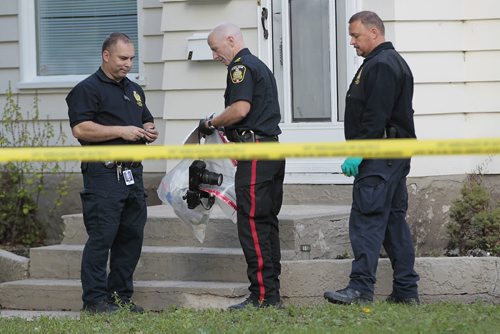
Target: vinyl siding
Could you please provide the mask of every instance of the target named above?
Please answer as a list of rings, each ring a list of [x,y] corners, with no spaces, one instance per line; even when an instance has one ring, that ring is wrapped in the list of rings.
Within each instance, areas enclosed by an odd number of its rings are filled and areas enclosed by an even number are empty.
[[[497,36],[500,32],[500,2],[487,0],[442,0],[438,1],[426,0],[419,1],[407,0],[379,1],[372,0],[363,0],[363,9],[372,10],[380,14],[387,27],[386,37],[393,42],[396,48],[408,62],[413,72],[415,80],[414,106],[417,135],[420,139],[494,137],[498,136],[497,124],[500,119],[500,100],[497,95],[500,90],[500,40]],[[499,159],[480,156],[466,157],[417,157],[413,159],[412,176],[458,174],[470,172],[488,160],[487,173],[500,173]]]
[[[420,139],[444,138],[497,137],[500,120],[500,38],[500,0],[360,0],[361,9],[376,11],[386,23],[387,37],[408,62],[413,71],[416,82],[414,104],[417,133]],[[258,53],[258,21],[256,0],[143,0],[140,12],[141,36],[139,41],[141,65],[139,81],[146,92],[148,105],[155,118],[161,135],[156,144],[180,144],[188,132],[196,126],[199,118],[223,110],[226,67],[213,61],[187,61],[187,38],[195,33],[207,32],[220,22],[231,21],[239,24],[243,29],[246,44],[254,54]],[[71,143],[77,145],[71,136],[67,122],[67,109],[64,99],[70,88],[17,89],[16,85],[20,81],[19,18],[19,5],[17,0],[3,0],[0,12],[0,97],[2,102],[10,81],[14,91],[19,93],[20,103],[24,110],[29,110],[36,92],[39,98],[41,117],[63,122]],[[482,163],[488,161],[487,173],[500,173],[500,164],[497,158],[468,156],[464,157],[417,157],[413,159],[412,176],[459,174],[469,172]],[[146,162],[146,172],[163,172],[175,165],[175,161]]]

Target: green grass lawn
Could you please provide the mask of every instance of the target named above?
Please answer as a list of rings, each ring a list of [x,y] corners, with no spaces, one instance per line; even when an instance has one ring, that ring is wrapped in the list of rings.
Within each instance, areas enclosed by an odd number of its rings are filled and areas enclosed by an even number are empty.
[[[0,334],[13,333],[131,333],[135,334],[160,333],[359,333],[500,333],[500,305],[491,305],[479,303],[470,305],[450,303],[429,304],[416,306],[393,305],[381,302],[368,306],[340,306],[328,304],[280,309],[249,309],[241,311],[176,309],[172,308],[159,313],[148,312],[141,315],[133,314],[123,311],[107,316],[82,314],[79,320],[67,318],[53,318],[43,317],[30,321],[18,318],[0,319]]]

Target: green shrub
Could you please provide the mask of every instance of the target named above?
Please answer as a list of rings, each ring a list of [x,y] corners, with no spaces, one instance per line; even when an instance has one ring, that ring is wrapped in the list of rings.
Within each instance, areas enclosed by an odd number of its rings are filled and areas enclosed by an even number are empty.
[[[461,197],[453,201],[450,211],[450,217],[452,221],[447,227],[448,235],[450,239],[447,247],[449,252],[458,255],[472,255],[488,253],[494,256],[500,256],[500,208],[492,208],[492,202],[490,193],[483,183],[483,176],[479,170],[478,174],[473,174],[469,175],[465,183],[461,189]]]
[[[48,162],[33,163],[29,162],[10,162],[0,164],[0,244],[32,246],[42,244],[44,240],[46,227],[37,217],[40,198],[46,189],[45,176],[49,174],[62,174],[62,180],[55,190],[58,195],[52,207],[45,208],[50,213],[61,204],[61,198],[67,194],[69,177],[58,163]],[[66,138],[61,125],[57,134],[52,123],[48,120],[44,121],[39,119],[38,97],[34,97],[31,115],[29,112],[24,116],[19,105],[18,100],[9,86],[5,96],[5,102],[2,116],[0,120],[0,147],[4,149],[10,147],[37,147],[64,144]]]

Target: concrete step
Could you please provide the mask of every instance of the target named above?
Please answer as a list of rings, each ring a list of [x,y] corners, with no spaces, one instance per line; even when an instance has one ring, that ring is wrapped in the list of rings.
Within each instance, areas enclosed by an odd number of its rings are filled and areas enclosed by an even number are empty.
[[[248,292],[248,283],[174,281],[136,281],[135,286],[135,291],[133,299],[137,304],[142,306],[147,310],[159,311],[172,306],[199,308],[223,308],[243,300]],[[6,309],[55,311],[53,310],[79,311],[82,307],[81,294],[82,293],[80,280],[49,280],[27,279],[18,281],[8,282],[0,284],[0,305]]]
[[[134,274],[134,280],[175,280],[231,282],[246,281],[246,263],[241,248],[171,247],[164,247],[144,246],[137,268]],[[33,248],[30,251],[30,278],[39,279],[79,279],[83,245],[62,245],[57,245]],[[283,260],[293,259],[295,254],[290,251],[282,251]]]
[[[452,302],[470,303],[479,301],[496,304],[500,304],[500,282],[499,277],[500,257],[459,257],[455,258],[416,258],[415,269],[420,276],[419,291],[421,302],[430,303],[447,301]],[[135,281],[134,301],[143,306],[148,310],[161,310],[172,305],[197,308],[223,308],[244,299],[248,292],[248,283],[173,281]],[[344,260],[282,261],[281,290],[282,301],[286,305],[307,305],[325,303],[323,293],[327,290],[343,289],[348,283],[352,259]],[[47,280],[27,279],[0,284],[0,305],[5,309],[58,311],[63,310],[78,311],[81,307],[81,284],[79,280]],[[376,300],[384,300],[392,289],[392,269],[388,259],[380,259],[377,273]]]
[[[135,286],[134,300],[149,310],[161,310],[172,305],[197,308],[214,307],[224,307],[243,300],[247,293],[246,266],[237,236],[236,225],[229,221],[220,210],[215,209],[207,226],[205,242],[201,245],[194,237],[190,227],[180,221],[168,205],[148,207],[148,222],[146,226],[143,252],[134,276]],[[29,310],[79,310],[81,306],[80,264],[83,245],[87,238],[81,214],[63,216],[66,227],[63,244],[31,249],[30,255],[30,279],[8,282],[0,284],[0,304],[2,308]],[[280,215],[280,230],[283,264],[286,269],[286,260],[328,258],[346,254],[350,248],[347,225],[350,207],[344,206],[293,205],[284,205]],[[301,252],[302,245],[308,245],[311,252]]]
[[[246,266],[244,257],[240,248],[213,248],[191,247],[163,247],[145,246],[133,278],[139,280],[178,280],[236,282],[246,280]],[[30,249],[30,278],[41,279],[79,279],[83,245],[55,245]]]
[[[300,245],[306,244],[311,246],[311,252],[307,256],[312,259],[327,258],[334,258],[351,250],[348,235],[348,221],[350,206],[304,205],[283,205],[279,218],[280,226],[281,248],[285,250],[295,250],[297,260],[306,255],[300,251]],[[190,227],[181,221],[175,214],[172,208],[166,205],[148,207],[148,221],[146,225],[144,242],[144,246],[218,247],[239,248],[236,225],[227,219],[223,213],[218,207],[214,207],[210,221],[207,226],[205,239],[202,244],[194,237]],[[84,244],[87,238],[81,214],[63,216],[65,228],[63,244]]]

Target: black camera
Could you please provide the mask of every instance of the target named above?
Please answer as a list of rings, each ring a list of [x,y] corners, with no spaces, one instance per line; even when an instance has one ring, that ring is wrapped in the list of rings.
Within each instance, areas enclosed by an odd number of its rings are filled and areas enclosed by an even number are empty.
[[[187,205],[189,209],[194,209],[200,204],[207,210],[211,208],[215,201],[214,196],[200,189],[199,186],[202,184],[215,185],[220,186],[223,181],[223,175],[218,173],[212,172],[206,169],[206,163],[200,160],[196,160],[189,166],[189,188],[183,199],[187,200]],[[200,200],[203,198],[207,198],[207,203],[206,205]]]

